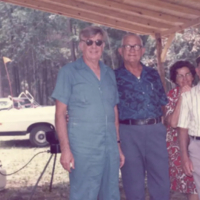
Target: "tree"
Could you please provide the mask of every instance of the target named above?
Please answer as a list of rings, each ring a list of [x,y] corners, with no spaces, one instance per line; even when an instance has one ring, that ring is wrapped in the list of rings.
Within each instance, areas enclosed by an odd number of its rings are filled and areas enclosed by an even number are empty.
[[[81,54],[78,50],[78,40],[80,30],[85,27],[92,24],[78,20],[77,20],[54,14],[47,13],[4,3],[0,3],[0,43],[1,47],[0,54],[1,57],[5,56],[10,58],[14,61],[9,66],[9,73],[12,77],[12,86],[17,96],[23,90],[28,89],[40,104],[51,104],[50,96],[54,87],[58,71],[64,65],[75,60],[81,56]],[[192,28],[185,30],[184,34],[177,34],[168,52],[166,60],[164,64],[166,75],[166,79],[168,82],[168,88],[169,90],[172,86],[169,80],[169,67],[178,59],[187,59],[193,62],[198,55],[200,55],[200,28]],[[100,26],[107,32],[107,39],[105,49],[102,58],[103,62],[112,68],[115,69],[122,65],[122,60],[117,50],[120,45],[121,39],[125,32],[108,27]],[[146,52],[141,61],[148,66],[156,69],[157,63],[155,52],[155,40],[150,36],[141,36],[145,46]],[[0,97],[9,95],[9,89],[6,75],[2,60],[0,60]]]

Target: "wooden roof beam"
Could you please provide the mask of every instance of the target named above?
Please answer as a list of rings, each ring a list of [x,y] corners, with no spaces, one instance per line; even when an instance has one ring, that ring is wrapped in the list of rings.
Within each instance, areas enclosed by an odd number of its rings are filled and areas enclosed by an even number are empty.
[[[149,34],[151,35],[155,33],[155,29],[152,29],[139,26],[131,24],[126,22],[122,22],[117,20],[111,19],[107,17],[103,17],[97,14],[96,15],[89,13],[91,11],[76,11],[78,10],[72,8],[68,8],[44,2],[41,0],[34,1],[30,0],[0,0],[2,1],[12,3],[16,5],[20,5],[22,6],[44,11],[53,13],[63,15],[74,18],[93,23],[97,23],[100,24],[114,28],[130,32],[134,32],[142,34]]]
[[[200,1],[198,0],[167,0],[165,1],[177,3],[180,4],[178,3],[183,3],[183,4],[188,2],[191,3],[196,3],[200,5]]]
[[[66,1],[60,0],[42,0],[56,5],[60,5],[60,6],[76,8],[78,10],[85,11],[89,10],[90,12],[95,14],[97,13],[100,15],[115,19],[133,24],[137,24],[140,26],[148,27],[149,28],[153,27],[159,29],[169,29],[175,27],[166,23],[160,22],[158,22],[153,20],[131,15],[129,15],[125,14],[127,13],[117,12],[114,10],[107,8],[97,7],[99,6],[89,4],[84,2],[79,2],[72,0],[64,0]],[[34,0],[36,1],[38,0]],[[64,3],[65,1],[65,5]]]
[[[152,5],[154,7],[161,8],[165,10],[169,10],[178,13],[184,13],[188,15],[193,15],[200,16],[200,10],[192,8],[190,8],[187,6],[183,6],[171,3],[166,1],[152,0],[124,0],[124,3],[127,3],[138,6],[139,5],[144,5],[146,7],[147,2],[151,8]],[[108,0],[111,1],[116,1],[114,0]]]
[[[180,26],[178,26],[174,28],[170,29],[166,31],[161,32],[162,37],[164,37],[172,34],[172,33],[184,31],[184,29],[195,26],[200,24],[200,16],[199,18],[192,20],[191,21],[191,22],[185,24]]]
[[[97,5],[102,7],[105,8],[112,8],[113,10],[120,11],[127,13],[127,14],[141,16],[147,18],[155,19],[156,20],[168,22],[169,24],[176,23],[180,23],[180,24],[189,22],[190,20],[185,18],[174,16],[169,14],[161,13],[163,12],[158,12],[146,9],[128,5],[117,2],[105,0],[75,0],[77,1],[84,2],[88,2],[91,4]],[[65,0],[63,0],[64,3]]]

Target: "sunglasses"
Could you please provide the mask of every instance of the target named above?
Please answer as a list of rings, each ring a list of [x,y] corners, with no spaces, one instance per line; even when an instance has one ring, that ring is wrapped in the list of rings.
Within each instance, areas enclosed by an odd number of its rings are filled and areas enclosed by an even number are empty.
[[[93,45],[94,42],[96,45],[96,46],[100,46],[104,43],[103,42],[102,40],[98,40],[94,41],[90,39],[86,40],[80,40],[84,42],[85,42],[87,46],[89,46]]]

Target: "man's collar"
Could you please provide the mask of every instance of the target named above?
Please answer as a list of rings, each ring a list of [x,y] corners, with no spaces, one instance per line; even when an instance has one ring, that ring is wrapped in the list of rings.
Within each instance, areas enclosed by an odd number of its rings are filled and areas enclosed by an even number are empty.
[[[148,67],[146,66],[141,62],[140,63],[142,67],[142,73],[146,74],[147,73],[146,70]],[[125,67],[124,63],[123,63],[120,68],[121,69],[129,71],[125,68]]]
[[[86,68],[86,65],[82,57],[81,57],[75,61],[76,63],[76,69],[82,69]]]
[[[84,62],[83,57],[80,57],[80,58],[76,60],[76,68],[79,69],[83,69],[88,68],[87,64]],[[99,65],[101,69],[103,69],[107,70],[107,66],[105,65],[104,64],[102,61],[99,61]]]

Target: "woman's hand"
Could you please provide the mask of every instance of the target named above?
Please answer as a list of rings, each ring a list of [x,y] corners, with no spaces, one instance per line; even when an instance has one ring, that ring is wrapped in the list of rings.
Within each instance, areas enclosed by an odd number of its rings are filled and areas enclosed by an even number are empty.
[[[192,177],[193,175],[194,170],[193,165],[189,157],[187,156],[183,159],[182,157],[182,166],[183,170],[187,176]]]
[[[180,95],[191,90],[191,87],[187,85],[183,86],[180,90]]]

